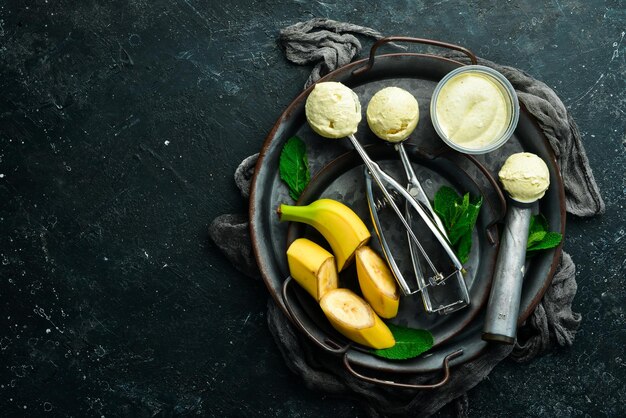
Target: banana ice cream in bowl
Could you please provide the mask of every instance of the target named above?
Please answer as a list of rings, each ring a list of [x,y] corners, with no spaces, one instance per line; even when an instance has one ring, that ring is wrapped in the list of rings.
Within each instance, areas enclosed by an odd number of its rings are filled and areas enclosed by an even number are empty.
[[[499,148],[511,137],[517,125],[519,117],[519,102],[514,89],[508,80],[500,73],[488,67],[477,65],[468,65],[456,69],[447,74],[436,86],[431,101],[430,110],[433,126],[442,140],[455,150],[470,154],[483,154]]]

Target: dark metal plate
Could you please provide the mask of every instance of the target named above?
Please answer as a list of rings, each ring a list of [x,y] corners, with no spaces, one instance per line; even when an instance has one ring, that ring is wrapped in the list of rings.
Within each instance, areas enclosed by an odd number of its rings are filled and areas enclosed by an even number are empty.
[[[257,164],[250,201],[251,235],[256,258],[268,289],[280,307],[287,313],[281,294],[283,281],[288,274],[285,252],[288,241],[286,224],[279,222],[275,211],[279,204],[290,201],[286,187],[281,183],[278,172],[279,154],[286,140],[296,134],[306,142],[312,173],[316,173],[334,159],[350,150],[349,141],[321,139],[307,125],[304,113],[304,104],[310,88],[296,98],[283,113],[266,139]],[[427,154],[436,155],[444,145],[435,132],[429,117],[429,102],[436,83],[447,73],[462,64],[441,57],[417,54],[393,54],[379,56],[370,70],[358,76],[351,73],[363,65],[365,60],[343,67],[325,77],[323,81],[339,81],[351,87],[358,95],[364,108],[373,94],[383,87],[397,86],[412,92],[418,100],[420,109],[420,121],[409,143]],[[538,205],[550,224],[551,229],[564,233],[565,221],[564,192],[557,164],[548,143],[533,118],[522,108],[518,128],[507,144],[492,153],[478,157],[479,161],[495,175],[508,155],[524,150],[536,153],[546,161],[550,169],[552,186]],[[482,312],[477,317],[459,335],[453,336],[425,355],[415,359],[399,362],[386,361],[357,350],[350,350],[348,355],[352,363],[375,370],[412,373],[426,372],[440,368],[444,357],[460,347],[465,353],[451,363],[458,364],[477,356],[486,345],[480,338]],[[560,253],[560,248],[534,257],[529,264],[525,278],[520,311],[520,322],[527,318],[542,297],[552,278]],[[356,135],[363,144],[380,144],[380,140],[374,137],[363,120]],[[302,322],[323,336],[325,332],[304,311],[300,311]]]

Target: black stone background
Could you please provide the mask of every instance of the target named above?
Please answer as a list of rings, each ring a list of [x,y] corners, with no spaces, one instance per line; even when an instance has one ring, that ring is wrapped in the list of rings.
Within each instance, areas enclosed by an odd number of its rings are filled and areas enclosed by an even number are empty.
[[[504,361],[470,395],[472,416],[618,417],[626,415],[624,287],[626,236],[625,35],[626,3],[615,0],[495,1],[320,1],[80,0],[4,0],[0,4],[0,416],[160,416],[183,415],[307,417],[364,416],[356,403],[310,391],[286,368],[265,324],[267,293],[263,284],[246,278],[231,266],[207,237],[207,226],[216,215],[247,210],[233,182],[233,171],[244,157],[257,151],[277,117],[301,89],[310,69],[289,64],[275,42],[279,28],[313,17],[326,17],[368,25],[386,33],[429,37],[464,45],[482,57],[523,69],[555,89],[577,121],[607,207],[606,215],[588,220],[569,217],[565,247],[577,262],[578,293],[573,307],[585,317],[573,348],[556,350],[525,366]]]

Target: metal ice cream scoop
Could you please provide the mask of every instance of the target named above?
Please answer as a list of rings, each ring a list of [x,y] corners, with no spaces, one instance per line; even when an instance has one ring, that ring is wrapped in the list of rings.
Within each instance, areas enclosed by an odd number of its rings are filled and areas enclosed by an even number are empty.
[[[435,268],[419,242],[414,241],[411,236],[412,229],[419,230],[423,237],[428,235],[418,218],[416,220],[421,227],[417,228],[413,220],[415,216],[414,202],[405,201],[405,218],[410,226],[407,232],[410,253],[417,286],[410,286],[395,265],[393,257],[387,255],[389,251],[383,231],[379,226],[376,211],[372,204],[371,188],[368,188],[368,199],[374,224],[385,254],[403,293],[407,295],[420,291],[426,311],[430,313],[448,314],[469,305],[470,301],[469,293],[460,267],[461,263],[455,255],[451,255],[450,259],[457,268],[449,274],[442,274],[439,269]],[[434,210],[416,175],[403,144],[415,129],[419,120],[419,107],[416,98],[408,91],[395,87],[387,87],[377,92],[371,99],[367,107],[367,121],[370,128],[377,137],[392,144],[398,152],[407,177],[408,183],[406,189],[417,204],[422,206],[430,221],[435,224],[441,234],[448,240],[444,225]],[[431,275],[430,270],[439,274]]]
[[[536,155],[529,153],[520,153],[511,155],[500,170],[499,177],[510,198],[493,280],[482,337],[483,340],[509,344],[513,344],[515,340],[524,273],[525,258],[532,207],[533,203],[543,196],[549,185],[549,171],[544,161]]]
[[[361,116],[361,109],[358,97],[352,90],[340,83],[321,82],[317,84],[308,97],[305,106],[305,112],[307,120],[312,129],[320,135],[326,138],[332,138],[347,137],[363,161],[368,173],[382,193],[385,200],[396,215],[398,219],[406,230],[411,242],[416,245],[435,277],[445,281],[446,276],[433,263],[415,234],[406,218],[394,200],[393,195],[400,195],[415,210],[449,258],[455,272],[459,274],[463,267],[450,244],[444,232],[442,232],[431,216],[411,194],[391,176],[382,170],[378,164],[370,158],[355,136]],[[396,277],[402,289],[409,288],[408,284],[400,277]],[[384,253],[392,259],[393,254]]]

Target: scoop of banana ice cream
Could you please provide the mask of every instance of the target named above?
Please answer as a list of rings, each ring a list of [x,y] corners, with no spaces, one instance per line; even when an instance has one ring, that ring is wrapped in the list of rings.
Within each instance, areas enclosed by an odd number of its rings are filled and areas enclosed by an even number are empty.
[[[357,95],[348,87],[338,82],[322,82],[315,85],[313,90],[308,97],[305,106],[306,117],[309,124],[315,132],[324,137],[329,138],[341,138],[355,133],[361,118],[361,106]]]
[[[532,153],[523,152],[514,154],[508,157],[499,173],[499,177],[504,188],[513,200],[525,203],[530,203],[544,196],[545,192],[549,186],[549,171],[545,162],[539,157]]]
[[[370,128],[376,136],[387,141],[394,142],[399,142],[405,140],[413,131],[417,125],[419,117],[419,109],[417,101],[413,95],[406,90],[396,87],[387,87],[377,92],[371,99],[368,105],[366,113],[368,124]]]

